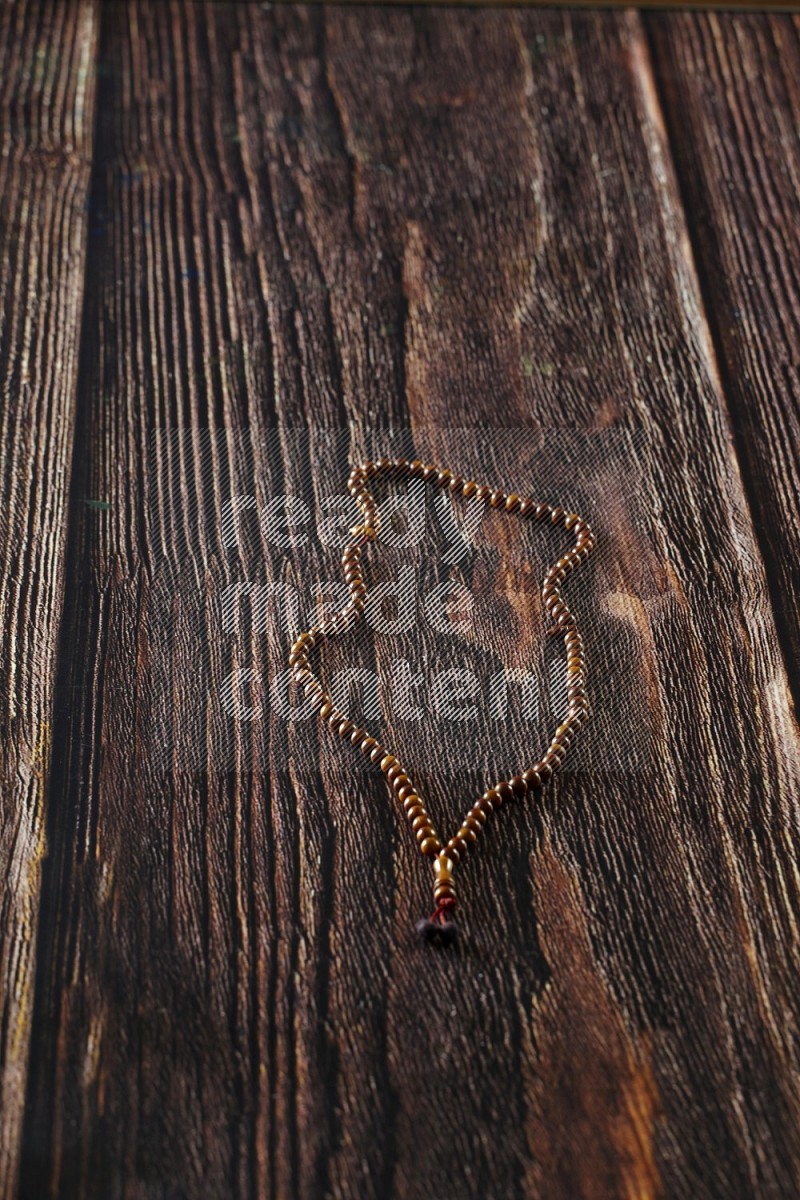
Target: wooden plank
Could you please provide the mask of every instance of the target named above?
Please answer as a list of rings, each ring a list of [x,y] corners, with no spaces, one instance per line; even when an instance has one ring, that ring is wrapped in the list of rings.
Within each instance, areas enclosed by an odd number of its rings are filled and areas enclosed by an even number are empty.
[[[748,3],[725,3],[721,0],[704,0],[690,5],[684,0],[675,0],[670,4],[665,4],[660,0],[643,0],[636,8],[644,10],[655,8],[667,12],[689,9],[702,11],[720,9],[727,11],[735,10],[757,12],[762,10],[789,13],[794,11],[794,6],[789,4],[770,4],[768,0],[752,0]],[[576,0],[555,4],[550,0],[520,0],[512,7],[552,7],[572,9],[606,7],[612,9],[624,6],[610,3],[599,7],[594,0]],[[484,8],[491,7],[510,7],[507,0],[459,0],[464,5]],[[374,3],[385,5],[403,5],[406,0],[373,0]],[[452,0],[432,0],[431,6],[452,4]],[[357,5],[363,4],[365,0],[341,0],[341,3]],[[413,0],[413,6],[425,7],[417,0]],[[278,0],[279,3],[294,3],[294,0]]]
[[[798,123],[800,119],[800,27],[797,16],[747,16],[723,20],[686,15],[679,20],[651,19],[648,25],[690,221],[690,230],[730,405],[736,439],[759,541],[767,564],[777,622],[797,709],[800,654],[800,493],[800,377],[794,350],[800,333],[800,230],[796,216],[800,158]]]
[[[793,1195],[798,1185],[794,962],[798,889],[790,838],[796,827],[797,738],[762,567],[739,476],[641,29],[635,15],[149,4],[106,9],[97,199],[108,215],[87,337],[89,458],[74,580],[69,753],[59,793],[27,1140],[24,1195],[229,1197]],[[578,595],[594,670],[593,718],[572,769],[538,802],[505,815],[463,872],[463,945],[446,959],[415,945],[410,928],[429,897],[424,867],[377,779],[315,726],[284,722],[266,684],[283,663],[287,636],[272,611],[263,631],[249,609],[231,634],[221,614],[226,588],[294,583],[307,598],[338,565],[335,546],[275,545],[256,518],[274,497],[304,498],[315,526],[346,464],[392,441],[390,428],[436,462],[589,506],[601,546]],[[497,520],[461,577],[475,596],[476,622],[460,643],[420,622],[398,637],[363,635],[352,644],[384,680],[395,657],[430,666],[546,663],[535,580],[546,550]],[[513,713],[508,742],[495,724],[409,727],[389,712],[382,721],[443,812],[457,813],[520,733]],[[262,720],[230,719],[219,686],[234,668],[254,670],[247,697]],[[423,543],[412,562],[424,591],[450,577],[432,551]],[[370,578],[389,580],[398,558],[370,556]],[[324,659],[327,673],[350,662],[345,642]]]
[[[54,676],[64,580],[64,554],[87,228],[87,202],[91,161],[96,13],[90,5],[76,2],[53,7],[35,2],[3,6],[0,18],[0,367],[0,625],[3,631],[0,701],[0,869],[3,879],[0,924],[0,1197],[15,1195],[28,1059],[35,970],[42,859],[46,852],[45,797],[50,760]]]

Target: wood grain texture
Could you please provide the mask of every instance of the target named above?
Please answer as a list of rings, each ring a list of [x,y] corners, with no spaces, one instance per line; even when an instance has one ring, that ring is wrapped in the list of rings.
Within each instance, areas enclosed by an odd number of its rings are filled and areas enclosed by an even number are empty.
[[[756,11],[763,10],[780,13],[790,13],[795,10],[791,4],[771,4],[766,0],[752,0],[748,3],[724,3],[720,0],[705,0],[705,2],[692,5],[692,9],[707,10],[723,9],[725,11],[737,10]],[[593,0],[576,0],[567,4],[552,5],[542,0],[524,0],[514,7],[560,7],[573,9],[597,7]],[[665,5],[658,0],[644,0],[636,9],[643,10],[654,8],[670,11],[677,11],[690,7],[682,0],[673,0],[673,4]],[[507,7],[507,0],[490,0],[486,3],[481,0],[461,0],[463,4],[484,8],[495,6]],[[379,4],[401,5],[403,0],[378,0]],[[432,6],[450,4],[453,0],[432,0]],[[356,5],[363,3],[363,0],[343,0],[344,3]]]
[[[0,670],[0,856],[0,1114],[0,1197],[15,1195],[33,999],[42,857],[45,852],[45,789],[50,760],[54,674],[64,580],[64,551],[82,301],[94,106],[94,66],[97,19],[89,5],[74,3],[57,6],[34,3],[3,6],[0,15],[0,458],[0,627],[3,631]]]
[[[742,484],[642,29],[635,15],[141,4],[104,7],[95,198],[104,231],[92,246],[84,402],[74,539],[64,694],[72,698],[63,772],[53,784],[22,1194],[27,1197],[507,1197],[788,1196],[799,1190],[796,809],[798,742],[765,576]],[[429,955],[410,935],[429,881],[379,782],[316,728],[280,721],[260,683],[266,719],[232,725],[213,686],[232,666],[253,666],[260,681],[283,664],[287,637],[276,616],[223,638],[219,597],[242,580],[314,588],[336,564],[336,549],[272,551],[257,524],[226,546],[222,511],[232,495],[302,495],[316,517],[344,464],[380,447],[382,425],[398,430],[426,457],[507,485],[534,488],[552,437],[550,488],[564,481],[591,507],[601,546],[581,598],[596,673],[595,718],[577,763],[542,800],[502,820],[464,871],[464,942],[452,958]],[[496,556],[467,578],[483,617],[463,661],[491,665],[544,641],[526,557],[503,525],[486,525]],[[441,810],[458,811],[493,763],[493,746],[452,731],[446,754],[422,773]],[[396,640],[369,636],[357,646],[383,677],[396,650],[445,661],[444,642],[418,627]],[[429,737],[387,720],[409,763],[426,761]],[[431,554],[417,564],[427,583],[445,577]],[[624,463],[601,460],[605,446],[626,447]],[[384,579],[391,563],[372,556],[370,577]],[[607,646],[628,645],[625,674]]]
[[[800,168],[800,24],[797,19],[738,16],[720,23],[716,17],[684,17],[669,22],[653,16],[648,23],[687,209],[692,215],[693,242],[725,378],[725,383],[753,516],[770,577],[777,621],[797,708],[800,653],[800,379],[796,349],[800,335],[800,230],[796,216]]]

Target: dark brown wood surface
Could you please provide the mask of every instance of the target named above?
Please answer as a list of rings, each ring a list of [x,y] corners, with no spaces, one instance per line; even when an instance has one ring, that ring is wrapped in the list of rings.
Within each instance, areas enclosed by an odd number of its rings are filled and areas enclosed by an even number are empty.
[[[0,1196],[11,1196],[17,1174],[30,1041],[51,734],[53,689],[64,577],[64,553],[87,236],[87,211],[93,128],[97,13],[88,6],[61,6],[50,9],[7,5],[0,12],[0,461],[0,627],[2,631],[2,667],[0,671],[0,869]]]
[[[26,759],[4,723],[4,822],[26,821],[4,839],[2,1194],[69,1197],[791,1197],[800,1191],[797,962],[799,736],[791,695],[797,669],[797,381],[790,347],[796,319],[797,24],[791,16],[640,16],[634,13],[106,4],[95,18],[82,6],[25,9],[12,101],[26,123],[1,184],[21,213],[6,240],[3,344],[31,352],[11,319],[37,296],[41,368],[22,424],[6,389],[4,446],[6,606],[23,576],[36,583],[4,620],[4,706],[26,696]],[[462,871],[462,943],[447,957],[414,943],[413,922],[429,905],[429,876],[379,777],[315,725],[283,721],[267,681],[282,669],[289,634],[278,602],[259,620],[254,588],[295,584],[304,602],[337,573],[338,550],[313,540],[278,550],[246,506],[226,525],[232,497],[302,497],[315,527],[352,461],[396,446],[500,484],[580,507],[598,531],[598,552],[570,587],[589,645],[593,715],[568,770],[540,799],[502,814]],[[535,584],[559,545],[487,517],[475,559],[449,569],[434,538],[411,557],[420,594],[450,578],[469,587],[477,614],[466,635],[434,634],[424,619],[398,635],[361,634],[322,659],[326,673],[356,662],[386,679],[396,658],[486,673],[548,660]],[[383,718],[384,739],[415,767],[446,829],[488,778],[518,766],[533,734],[513,711],[504,727]],[[62,44],[45,127],[58,116],[59,171],[23,209],[37,48]],[[232,670],[252,670],[250,700],[261,719],[233,721],[219,697]],[[54,255],[43,287],[14,267],[25,233]],[[388,581],[401,559],[369,551],[369,579]],[[53,725],[51,771],[33,732]],[[37,454],[47,456],[47,504],[37,490]],[[68,545],[63,512],[74,433]],[[48,203],[69,207],[56,232]]]
[[[800,413],[798,402],[800,319],[800,283],[796,267],[800,253],[800,224],[795,217],[800,165],[796,115],[800,104],[800,18],[737,19],[732,30],[718,18],[675,23],[654,15],[648,23],[687,210],[691,213],[693,244],[715,340],[758,541],[769,570],[776,623],[787,661],[789,679],[797,706],[800,653]]]

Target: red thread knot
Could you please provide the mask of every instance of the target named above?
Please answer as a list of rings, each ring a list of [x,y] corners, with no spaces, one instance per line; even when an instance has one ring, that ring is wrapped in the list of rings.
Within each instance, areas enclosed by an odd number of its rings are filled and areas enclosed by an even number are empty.
[[[434,911],[428,919],[432,922],[437,922],[444,923],[447,913],[455,908],[457,902],[455,897],[446,897],[439,901]]]

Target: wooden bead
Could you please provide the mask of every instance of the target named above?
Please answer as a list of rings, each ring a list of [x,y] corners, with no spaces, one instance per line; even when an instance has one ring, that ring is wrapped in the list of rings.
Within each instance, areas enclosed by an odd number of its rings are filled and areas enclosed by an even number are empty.
[[[463,857],[466,853],[468,848],[467,844],[460,839],[458,835],[456,835],[447,842],[445,848],[450,855],[456,853]]]
[[[437,880],[451,879],[455,863],[453,859],[445,854],[441,854],[437,859],[434,865],[434,873]]]
[[[454,900],[456,896],[455,889],[452,885],[438,885],[434,885],[433,894],[434,904],[437,905],[444,900]]]
[[[423,855],[430,856],[437,854],[441,848],[441,844],[435,836],[429,835],[419,843],[419,847]]]

